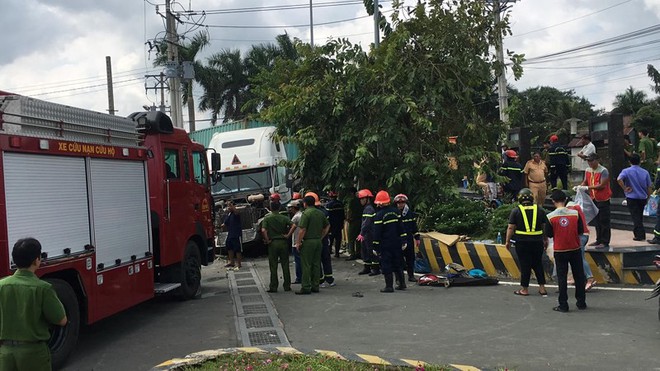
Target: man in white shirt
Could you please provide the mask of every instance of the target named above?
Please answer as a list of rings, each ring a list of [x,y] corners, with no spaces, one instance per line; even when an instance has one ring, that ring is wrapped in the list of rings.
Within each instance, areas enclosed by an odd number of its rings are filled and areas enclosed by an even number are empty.
[[[586,160],[589,155],[596,153],[595,145],[591,141],[591,137],[587,133],[581,137],[581,142],[583,145],[583,147],[577,155],[579,157],[583,160],[581,166],[585,171],[587,167],[588,169],[588,164]]]

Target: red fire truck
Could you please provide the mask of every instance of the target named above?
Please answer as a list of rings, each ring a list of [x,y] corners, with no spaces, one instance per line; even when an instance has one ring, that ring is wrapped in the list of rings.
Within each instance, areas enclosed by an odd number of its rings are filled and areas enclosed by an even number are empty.
[[[125,118],[52,103],[0,91],[0,278],[12,274],[16,267],[11,260],[11,250],[15,241],[24,237],[36,237],[43,245],[42,266],[36,274],[53,285],[65,307],[69,321],[68,326],[53,329],[50,345],[55,366],[61,365],[75,346],[81,323],[90,324],[152,298],[156,293],[177,292],[183,298],[193,298],[200,289],[201,265],[212,264],[214,257],[213,203],[210,191],[211,181],[205,148],[191,140],[182,129],[173,128],[170,118],[159,112],[140,112]],[[220,169],[219,155],[209,155],[214,169]]]

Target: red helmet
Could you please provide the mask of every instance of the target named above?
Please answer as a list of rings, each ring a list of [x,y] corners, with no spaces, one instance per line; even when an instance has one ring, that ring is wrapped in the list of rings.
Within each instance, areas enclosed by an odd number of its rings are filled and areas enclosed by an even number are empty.
[[[315,202],[315,206],[319,206],[321,205],[320,200],[317,194],[313,192],[307,192],[304,196],[306,197],[310,196],[314,198]]]
[[[298,192],[294,192],[292,196],[292,199],[295,200],[302,199],[302,197],[300,193]]]
[[[394,202],[396,203],[401,202],[408,202],[408,197],[404,194],[397,194],[394,198]]]
[[[558,136],[553,134],[554,135],[551,135],[549,139],[551,143],[557,142],[559,140]]]
[[[274,193],[270,195],[270,200],[273,201],[279,202],[281,200],[281,196],[277,193]]]
[[[430,286],[441,285],[441,280],[437,275],[433,274],[425,274],[418,279],[418,284],[422,286]]]
[[[363,189],[358,191],[358,198],[360,199],[369,197],[372,198],[374,197],[370,190],[367,189]]]
[[[514,158],[518,157],[518,156],[515,150],[507,150],[506,152],[505,150],[505,155],[510,158]]]
[[[335,191],[328,191],[327,193],[328,197],[334,198],[338,196],[338,193]]]
[[[381,190],[376,195],[374,203],[381,206],[388,205],[390,204],[390,197],[387,191]]]

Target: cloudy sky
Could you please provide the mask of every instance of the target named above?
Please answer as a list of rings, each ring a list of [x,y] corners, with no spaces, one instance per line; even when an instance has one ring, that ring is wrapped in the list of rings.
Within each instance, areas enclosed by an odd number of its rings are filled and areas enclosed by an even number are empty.
[[[155,51],[150,52],[146,42],[164,37],[164,6],[161,0],[118,0],[104,1],[72,0],[3,0],[3,10],[0,14],[0,33],[3,41],[0,56],[0,89],[60,103],[101,111],[108,110],[105,57],[112,56],[115,104],[119,115],[127,115],[157,101],[159,97],[153,91],[145,92],[145,85],[153,87],[154,80],[145,79],[144,74],[158,74],[161,70],[152,66]],[[504,47],[527,56],[523,79],[508,82],[518,89],[546,85],[564,90],[573,89],[578,95],[586,97],[598,108],[611,109],[615,95],[632,86],[653,96],[645,66],[650,63],[660,67],[660,0],[520,0],[511,4],[511,23],[513,35],[504,40]],[[252,44],[268,42],[284,31],[305,41],[310,41],[308,0],[183,0],[172,5],[175,11],[197,10],[197,14],[181,18],[191,22],[178,25],[178,33],[190,37],[200,29],[195,22],[205,25],[212,43],[200,57],[205,57],[224,48],[248,49]],[[329,37],[346,37],[367,47],[373,40],[373,23],[358,0],[314,0],[314,43],[322,43]],[[198,128],[208,126],[208,114],[200,112]],[[392,7],[388,1],[381,0],[384,10]],[[271,10],[277,6],[290,9]],[[548,55],[577,49],[554,56]]]

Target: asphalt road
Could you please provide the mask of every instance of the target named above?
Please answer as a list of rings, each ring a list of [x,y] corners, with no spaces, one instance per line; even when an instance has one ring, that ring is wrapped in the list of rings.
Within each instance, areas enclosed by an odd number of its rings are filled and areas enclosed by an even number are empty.
[[[232,347],[238,346],[233,302],[231,298],[224,269],[219,263],[203,268],[202,287],[202,298],[188,301],[180,301],[172,297],[159,297],[82,329],[76,350],[63,370],[148,370],[165,360],[175,357],[181,357],[199,350]]]
[[[550,295],[545,298],[537,294],[524,297],[512,295],[517,286],[502,285],[487,287],[422,287],[414,285],[404,292],[385,294],[378,292],[384,286],[382,275],[376,278],[356,275],[360,267],[333,258],[333,267],[339,283],[335,287],[322,289],[320,294],[302,296],[281,292],[271,295],[291,345],[297,347],[362,353],[399,358],[415,359],[442,364],[462,364],[491,369],[544,370],[660,370],[660,323],[658,319],[658,300],[644,301],[649,292],[595,290],[587,295],[588,311],[576,311],[574,299],[569,300],[572,311],[566,314],[552,311],[556,303],[556,289],[549,289]],[[264,284],[268,282],[267,262],[263,260],[255,263]],[[356,292],[362,293],[363,297],[351,296]]]
[[[572,312],[564,314],[551,311],[556,304],[556,293],[544,298],[538,295],[522,297],[512,295],[517,286],[431,288],[412,285],[406,292],[383,294],[378,291],[383,285],[382,277],[357,276],[358,265],[333,258],[337,287],[322,289],[320,294],[301,296],[281,291],[270,295],[291,345],[295,347],[370,354],[398,358],[418,359],[439,364],[466,364],[488,369],[503,368],[524,370],[660,370],[660,323],[657,316],[658,301],[644,301],[649,292],[596,290],[587,295],[588,311],[577,311],[571,298]],[[166,297],[158,298],[84,329],[76,351],[64,370],[146,370],[168,359],[203,350],[240,346],[236,330],[234,307],[224,269],[219,263],[203,270],[203,299],[182,302]],[[251,260],[264,284],[268,284],[267,259]],[[355,292],[363,293],[363,297],[352,297]]]

